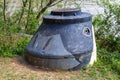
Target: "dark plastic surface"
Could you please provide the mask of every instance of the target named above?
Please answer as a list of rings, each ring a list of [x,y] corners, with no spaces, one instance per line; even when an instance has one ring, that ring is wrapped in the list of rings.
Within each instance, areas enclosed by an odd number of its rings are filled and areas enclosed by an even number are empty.
[[[88,13],[82,12],[80,11],[82,10],[76,9],[59,9],[55,11],[50,12],[52,13],[50,14],[49,14],[43,17],[43,22],[53,24],[57,23],[58,25],[58,23],[63,24],[79,23],[88,22],[86,21],[91,21],[92,19],[92,15]]]
[[[63,69],[67,70],[72,69],[81,69],[81,68],[89,63],[91,57],[91,53],[93,50],[93,45],[92,26],[92,16],[88,13],[84,13],[82,12],[78,9],[61,9],[63,10],[56,11],[52,11],[51,14],[44,16],[43,21],[43,22],[38,30],[35,34],[26,48],[26,58],[29,63],[43,67],[51,68],[56,69]],[[77,15],[72,15],[75,14]]]

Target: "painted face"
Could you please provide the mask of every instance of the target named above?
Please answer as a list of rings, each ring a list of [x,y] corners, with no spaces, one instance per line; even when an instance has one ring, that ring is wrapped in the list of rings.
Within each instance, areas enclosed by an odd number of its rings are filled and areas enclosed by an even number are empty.
[[[50,25],[51,24],[47,25],[45,24],[41,25],[43,26],[40,31],[43,36],[50,36],[60,34],[63,44],[65,48],[66,49],[73,54],[81,54],[85,53],[90,52],[93,50],[93,41],[92,30],[92,26],[91,22],[84,22],[84,23],[68,24],[59,24],[59,27],[58,24],[54,24]]]
[[[70,10],[68,8],[65,12],[64,8],[62,11],[56,10],[58,11],[53,11],[52,14],[47,15],[44,17],[42,25],[40,27],[28,45],[26,50],[27,52],[28,61],[32,63],[34,63],[41,66],[53,68],[70,69],[80,69],[84,66],[88,64],[90,62],[91,54],[93,50],[94,43],[92,24],[92,16],[88,13],[81,12],[81,11],[77,9],[73,10],[75,9]],[[30,58],[33,58],[37,61],[35,61]]]

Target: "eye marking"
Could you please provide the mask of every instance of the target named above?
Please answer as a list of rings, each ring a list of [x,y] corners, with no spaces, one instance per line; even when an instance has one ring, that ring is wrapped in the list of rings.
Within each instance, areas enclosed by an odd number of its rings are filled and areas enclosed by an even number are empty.
[[[91,32],[89,28],[88,27],[84,27],[83,32],[84,35],[87,36],[91,36]]]

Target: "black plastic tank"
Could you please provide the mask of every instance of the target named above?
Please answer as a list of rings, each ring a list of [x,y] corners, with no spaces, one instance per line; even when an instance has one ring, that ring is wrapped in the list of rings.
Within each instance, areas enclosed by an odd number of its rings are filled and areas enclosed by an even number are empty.
[[[55,69],[71,70],[82,69],[82,67],[86,66],[90,63],[92,56],[97,56],[92,54],[92,53],[94,50],[95,43],[93,30],[92,23],[92,15],[83,11],[82,13],[80,9],[59,9],[57,10],[51,11],[51,13],[43,17],[43,21],[39,28],[35,34],[32,38],[30,42],[26,48],[26,59],[30,64],[41,67]]]

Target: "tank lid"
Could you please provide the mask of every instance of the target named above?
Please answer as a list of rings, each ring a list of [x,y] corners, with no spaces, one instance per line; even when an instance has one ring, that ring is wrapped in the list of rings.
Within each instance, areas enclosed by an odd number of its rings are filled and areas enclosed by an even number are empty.
[[[62,16],[73,16],[80,15],[81,14],[81,10],[77,8],[64,8],[62,9],[58,9],[51,11],[51,15]]]
[[[80,22],[81,23],[89,21],[92,21],[92,15],[88,13],[84,12],[83,13],[80,9],[74,8],[62,8],[64,9],[59,9],[51,11],[51,13],[44,16],[43,18],[43,22],[52,24],[57,23],[61,23],[59,24],[63,23],[67,24],[68,23],[73,24],[71,23],[76,23]]]

